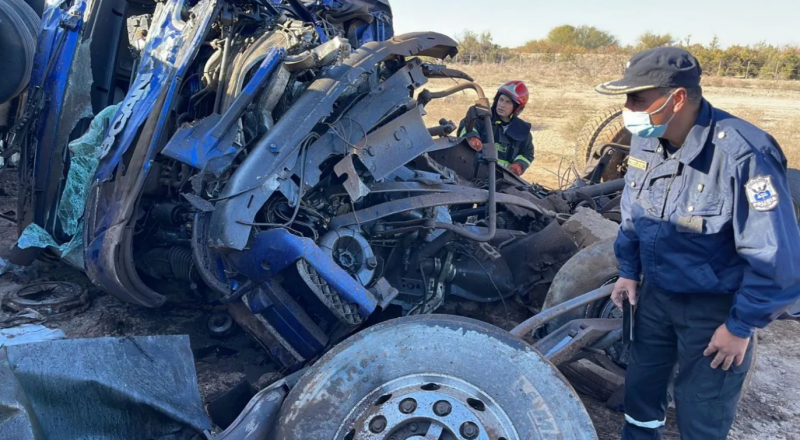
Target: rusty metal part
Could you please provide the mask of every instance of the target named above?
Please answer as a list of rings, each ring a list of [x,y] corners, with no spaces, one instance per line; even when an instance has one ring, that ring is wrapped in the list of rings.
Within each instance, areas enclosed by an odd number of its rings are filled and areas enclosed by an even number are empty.
[[[596,319],[574,320],[535,343],[534,347],[556,366],[574,361],[579,354],[587,347],[591,346],[610,333],[621,327],[621,320],[617,319]]]
[[[487,440],[504,438],[509,440],[557,438],[565,440],[598,438],[580,401],[560,373],[537,352],[524,342],[493,326],[466,318],[446,315],[432,315],[401,318],[379,324],[357,334],[335,347],[307,371],[286,399],[273,435],[275,440],[302,439],[418,439],[465,438]],[[502,371],[503,375],[487,375],[487,371]],[[447,343],[458,339],[458,344]]]
[[[401,199],[376,205],[366,209],[341,215],[333,218],[330,223],[331,228],[338,228],[372,221],[395,214],[412,210],[431,207],[462,204],[485,203],[492,198],[490,192],[473,188],[453,186],[453,192],[435,193]],[[496,202],[499,203],[524,207],[534,212],[554,217],[555,213],[547,211],[525,199],[505,194],[496,194]],[[469,238],[478,234],[466,235],[466,229],[459,227],[446,228],[443,223],[436,223],[436,228],[452,230],[459,235],[464,235]],[[491,229],[485,234],[479,236],[495,235],[495,231]],[[489,225],[497,223],[491,221]],[[488,241],[483,239],[478,241]]]
[[[76,284],[67,282],[42,282],[21,287],[3,299],[2,306],[17,312],[28,308],[46,315],[54,315],[88,306],[88,295],[82,287]]]
[[[521,323],[512,329],[510,333],[515,336],[522,337],[530,334],[550,321],[571,311],[596,301],[610,296],[613,289],[613,285],[606,285],[548,309],[532,317]]]

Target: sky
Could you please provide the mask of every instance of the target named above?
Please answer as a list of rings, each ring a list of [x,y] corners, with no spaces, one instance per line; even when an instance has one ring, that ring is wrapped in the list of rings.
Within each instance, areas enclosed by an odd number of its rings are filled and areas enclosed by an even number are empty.
[[[709,43],[716,34],[722,47],[755,44],[763,41],[772,45],[800,44],[800,0],[561,0],[389,0],[393,10],[395,32],[399,34],[416,31],[434,31],[454,37],[468,29],[476,32],[491,31],[495,43],[509,47],[522,46],[527,40],[544,38],[550,29],[563,24],[595,26],[616,36],[623,45],[635,43],[637,36],[648,30],[657,33],[669,33],[681,40],[690,34],[692,43]]]

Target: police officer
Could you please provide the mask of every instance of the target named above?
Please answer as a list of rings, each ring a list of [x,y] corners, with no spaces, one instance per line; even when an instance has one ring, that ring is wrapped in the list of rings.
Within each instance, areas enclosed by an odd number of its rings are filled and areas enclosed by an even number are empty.
[[[499,88],[492,107],[492,127],[485,127],[483,119],[477,119],[473,130],[467,132],[466,118],[461,121],[458,132],[459,136],[466,137],[471,147],[478,151],[482,150],[483,144],[486,140],[487,130],[492,129],[498,154],[498,164],[507,169],[517,176],[521,176],[534,160],[534,149],[531,132],[531,124],[525,121],[519,117],[528,102],[529,94],[528,89],[522,81],[509,81]]]
[[[640,52],[632,57],[622,79],[596,86],[600,94],[627,95],[623,120],[633,135],[622,200],[622,222],[614,248],[621,270],[611,298],[621,308],[626,297],[636,308],[625,390],[625,424],[622,439],[660,439],[665,421],[668,384],[677,362],[674,396],[681,439],[725,439],[731,426],[745,376],[751,365],[753,330],[767,326],[800,297],[800,236],[786,177],[786,159],[775,139],[764,131],[713,106],[703,98],[700,83],[701,69],[696,59],[684,49],[669,47]]]

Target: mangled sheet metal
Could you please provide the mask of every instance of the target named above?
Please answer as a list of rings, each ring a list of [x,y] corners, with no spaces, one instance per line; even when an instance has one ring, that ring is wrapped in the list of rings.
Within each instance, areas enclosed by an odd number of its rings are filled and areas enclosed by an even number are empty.
[[[34,223],[29,224],[18,239],[18,246],[22,249],[33,247],[43,248],[52,247],[56,248],[64,260],[79,268],[84,268],[82,235],[83,225],[82,217],[91,182],[102,154],[99,148],[110,123],[119,106],[114,105],[108,107],[94,117],[87,132],[81,137],[71,142],[68,147],[71,153],[70,167],[58,208],[58,216],[64,233],[72,237],[70,241],[59,245],[48,232],[38,225]]]
[[[0,440],[84,439],[121,440],[137,439],[184,440],[203,438],[202,433],[212,428],[203,410],[197,385],[192,354],[187,336],[157,336],[66,340],[11,346],[0,348]]]

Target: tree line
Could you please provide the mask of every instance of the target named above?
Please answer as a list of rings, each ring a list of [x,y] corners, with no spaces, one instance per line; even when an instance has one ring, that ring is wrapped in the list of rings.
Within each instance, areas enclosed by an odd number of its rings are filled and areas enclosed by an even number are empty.
[[[588,54],[629,55],[642,50],[665,46],[677,46],[685,48],[695,55],[701,64],[705,75],[784,80],[800,80],[800,46],[777,46],[764,43],[747,46],[737,45],[722,49],[716,37],[711,42],[704,44],[692,41],[690,36],[678,38],[670,34],[659,34],[648,31],[640,35],[633,45],[622,45],[616,37],[610,33],[592,26],[582,26],[562,25],[552,29],[544,39],[530,40],[520,47],[514,48],[503,47],[495,43],[490,32],[477,33],[472,31],[466,31],[457,37],[459,44],[459,57],[461,61],[500,62],[520,53],[572,55]]]

